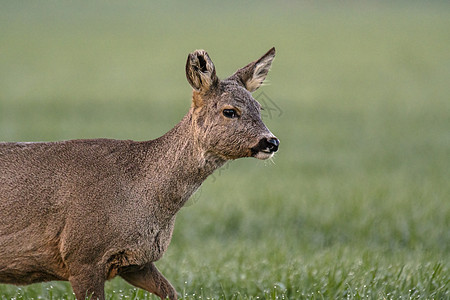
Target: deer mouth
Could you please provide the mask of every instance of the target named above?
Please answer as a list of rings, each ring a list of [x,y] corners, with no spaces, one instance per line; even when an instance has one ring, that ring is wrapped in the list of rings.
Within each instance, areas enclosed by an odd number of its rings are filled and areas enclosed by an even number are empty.
[[[280,143],[278,139],[274,137],[270,138],[265,138],[261,139],[255,147],[251,148],[251,150],[252,156],[258,159],[264,160],[270,158],[274,155],[274,153],[278,151],[279,143]]]
[[[261,160],[265,160],[270,158],[273,157],[274,153],[275,152],[273,152],[260,151],[253,155],[253,157],[254,157]]]

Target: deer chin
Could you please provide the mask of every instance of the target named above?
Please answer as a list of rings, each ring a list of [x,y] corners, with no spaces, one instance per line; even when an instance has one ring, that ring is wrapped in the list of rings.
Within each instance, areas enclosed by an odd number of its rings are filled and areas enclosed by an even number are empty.
[[[261,160],[265,160],[270,158],[273,157],[273,156],[275,152],[268,152],[264,151],[260,151],[253,155],[253,157],[254,157]]]

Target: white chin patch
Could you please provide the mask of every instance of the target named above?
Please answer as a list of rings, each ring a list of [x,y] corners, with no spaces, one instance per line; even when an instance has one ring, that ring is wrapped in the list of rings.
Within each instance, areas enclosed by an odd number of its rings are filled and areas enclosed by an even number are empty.
[[[264,160],[270,158],[274,155],[274,152],[268,153],[270,152],[267,152],[259,151],[254,157],[258,159]]]

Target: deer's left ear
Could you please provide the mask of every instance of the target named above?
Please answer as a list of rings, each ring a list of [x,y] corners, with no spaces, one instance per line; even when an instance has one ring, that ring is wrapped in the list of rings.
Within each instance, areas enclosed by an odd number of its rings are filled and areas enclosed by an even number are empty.
[[[212,86],[217,84],[219,80],[216,74],[215,67],[212,61],[209,56],[205,50],[196,50],[188,55],[186,66],[186,76],[188,81],[195,91],[203,93],[209,90]]]
[[[275,48],[273,47],[265,54],[259,59],[236,71],[233,75],[228,78],[228,80],[235,80],[249,91],[252,92],[260,87],[264,81],[270,69],[273,60],[275,56]]]

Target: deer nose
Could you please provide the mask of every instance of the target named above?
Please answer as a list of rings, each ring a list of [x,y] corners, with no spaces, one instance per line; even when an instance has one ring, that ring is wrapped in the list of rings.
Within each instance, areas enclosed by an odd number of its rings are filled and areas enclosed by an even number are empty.
[[[278,149],[278,145],[279,147],[280,141],[276,138],[272,138],[267,141],[267,145],[270,152],[276,152]]]

